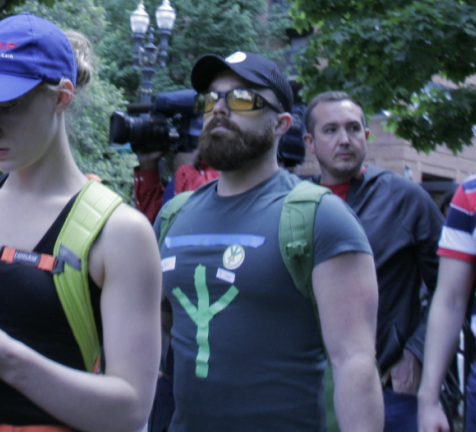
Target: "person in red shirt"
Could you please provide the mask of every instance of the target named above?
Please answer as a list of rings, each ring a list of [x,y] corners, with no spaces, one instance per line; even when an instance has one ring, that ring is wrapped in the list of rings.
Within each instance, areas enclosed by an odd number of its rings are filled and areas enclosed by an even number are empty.
[[[163,155],[161,151],[146,153],[138,152],[138,156],[139,166],[134,168],[134,178],[135,200],[136,208],[147,216],[150,221],[154,221],[163,204],[174,195],[186,191],[194,190],[201,186],[218,177],[219,173],[204,162],[197,151],[190,153],[178,153],[175,155],[174,164],[177,167],[173,178],[171,181],[172,190],[165,188],[161,181],[160,177],[159,162]]]

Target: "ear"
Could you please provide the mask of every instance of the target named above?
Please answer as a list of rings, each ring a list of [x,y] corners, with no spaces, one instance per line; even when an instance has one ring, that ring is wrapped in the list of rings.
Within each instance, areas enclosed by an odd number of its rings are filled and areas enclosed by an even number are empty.
[[[290,113],[286,112],[278,114],[277,118],[277,122],[275,128],[275,134],[281,136],[282,136],[288,131],[292,124],[292,117]]]
[[[314,140],[312,135],[310,133],[306,133],[303,135],[303,139],[308,149],[311,153],[311,154],[315,154]]]
[[[370,130],[369,129],[365,129],[365,136],[366,140],[367,140],[370,134]]]
[[[61,85],[61,87],[57,95],[56,108],[56,113],[61,113],[65,111],[69,107],[73,100],[74,94],[74,87],[71,81],[67,80],[64,80]]]

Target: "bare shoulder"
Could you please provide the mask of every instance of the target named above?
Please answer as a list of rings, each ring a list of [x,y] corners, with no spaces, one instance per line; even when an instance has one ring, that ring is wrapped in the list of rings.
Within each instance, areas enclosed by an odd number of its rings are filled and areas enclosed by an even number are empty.
[[[122,203],[113,212],[106,223],[103,229],[104,236],[112,235],[114,237],[119,236],[125,238],[132,235],[148,235],[153,232],[152,227],[145,215],[127,204]]]
[[[90,275],[97,284],[102,287],[107,271],[111,270],[119,275],[122,268],[127,268],[129,272],[140,271],[152,266],[156,267],[160,260],[159,250],[152,226],[146,217],[140,212],[126,204],[120,204],[112,213],[90,251],[89,262]]]

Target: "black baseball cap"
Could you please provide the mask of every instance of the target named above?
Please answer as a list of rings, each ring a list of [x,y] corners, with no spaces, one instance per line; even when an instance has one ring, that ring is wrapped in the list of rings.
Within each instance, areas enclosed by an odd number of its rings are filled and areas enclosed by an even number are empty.
[[[191,74],[191,80],[193,88],[198,92],[202,92],[206,91],[217,74],[225,70],[229,69],[248,81],[259,86],[269,88],[273,91],[284,108],[285,111],[291,112],[293,101],[293,95],[291,87],[288,81],[275,63],[259,54],[241,51],[238,51],[225,58],[212,54],[205,55],[198,59],[193,68]]]

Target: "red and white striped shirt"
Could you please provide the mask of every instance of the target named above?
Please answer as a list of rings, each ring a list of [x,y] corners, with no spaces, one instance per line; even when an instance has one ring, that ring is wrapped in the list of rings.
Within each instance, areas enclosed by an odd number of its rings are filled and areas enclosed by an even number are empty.
[[[475,231],[476,225],[476,174],[465,180],[458,188],[451,202],[447,219],[443,228],[439,244],[438,255],[440,256],[458,259],[469,263],[476,264],[476,235]]]

